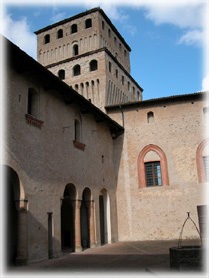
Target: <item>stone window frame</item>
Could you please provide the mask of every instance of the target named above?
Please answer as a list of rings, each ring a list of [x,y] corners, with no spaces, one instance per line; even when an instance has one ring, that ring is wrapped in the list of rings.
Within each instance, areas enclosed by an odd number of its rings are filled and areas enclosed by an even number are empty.
[[[159,159],[155,161],[160,161],[161,170],[162,182],[162,186],[169,186],[169,179],[168,170],[167,159],[165,154],[162,149],[158,146],[157,145],[149,144],[142,149],[138,156],[138,161],[137,159],[138,165],[138,182],[139,188],[144,188],[148,187],[146,185],[145,167],[145,163],[144,159],[146,154],[151,151],[153,151],[157,153],[159,157]],[[153,162],[151,161],[145,161],[148,162]]]
[[[204,163],[203,158],[203,151],[206,146],[209,146],[209,138],[204,139],[202,142],[201,142],[197,148],[196,153],[196,161],[197,169],[198,179],[200,183],[206,182],[206,176]]]

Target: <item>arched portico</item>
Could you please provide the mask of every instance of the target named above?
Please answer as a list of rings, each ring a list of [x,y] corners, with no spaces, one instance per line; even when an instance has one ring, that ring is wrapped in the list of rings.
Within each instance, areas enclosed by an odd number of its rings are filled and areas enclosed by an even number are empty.
[[[11,167],[3,165],[2,169],[3,169],[4,184],[6,199],[5,222],[5,242],[6,260],[5,262],[7,266],[11,266],[15,264],[26,264],[28,257],[28,202],[25,198],[25,193],[22,184],[16,171],[14,171]]]
[[[76,189],[74,185],[72,184],[67,184],[65,188],[62,201],[61,210],[61,242],[62,250],[65,251],[67,250],[73,252],[75,251],[75,213],[74,202],[76,198]]]

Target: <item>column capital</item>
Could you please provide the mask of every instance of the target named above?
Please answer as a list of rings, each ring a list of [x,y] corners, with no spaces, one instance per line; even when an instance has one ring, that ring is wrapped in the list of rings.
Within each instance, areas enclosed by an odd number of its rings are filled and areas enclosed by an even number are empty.
[[[17,200],[13,201],[15,202],[16,209],[19,211],[23,212],[27,212],[28,210],[28,200],[24,199],[19,199],[21,200]]]

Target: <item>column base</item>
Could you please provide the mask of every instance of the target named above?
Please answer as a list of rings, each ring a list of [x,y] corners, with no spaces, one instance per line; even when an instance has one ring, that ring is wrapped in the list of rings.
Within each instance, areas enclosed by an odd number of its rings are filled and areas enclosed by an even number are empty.
[[[95,244],[91,244],[90,248],[96,248],[98,246]]]
[[[15,263],[15,265],[19,266],[22,265],[27,265],[27,259],[25,258],[16,258]]]
[[[82,247],[75,247],[75,252],[77,253],[78,252],[82,252],[82,250],[83,252]]]

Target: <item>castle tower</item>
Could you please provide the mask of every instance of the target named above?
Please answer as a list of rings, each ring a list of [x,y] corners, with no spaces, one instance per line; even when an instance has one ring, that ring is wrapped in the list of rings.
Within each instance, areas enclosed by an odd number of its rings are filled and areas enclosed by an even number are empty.
[[[134,79],[130,76],[130,59],[129,57],[131,49],[100,7],[84,12],[46,27],[35,32],[37,36],[38,44],[37,55],[38,61],[56,75],[103,111],[105,106],[122,103],[131,102],[142,100],[142,89]]]

